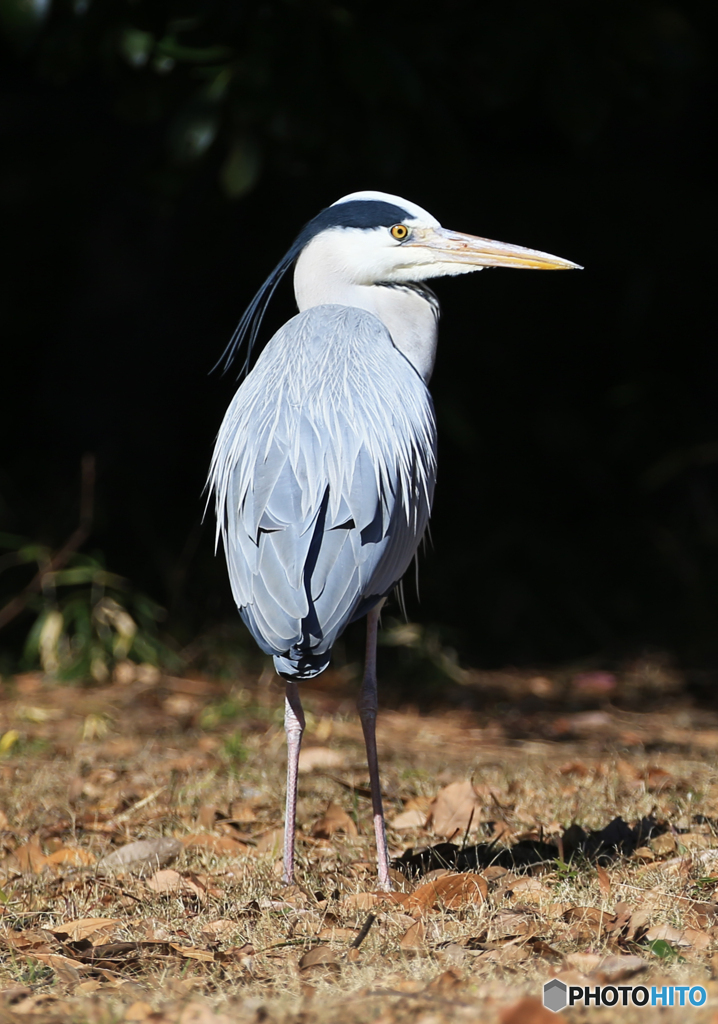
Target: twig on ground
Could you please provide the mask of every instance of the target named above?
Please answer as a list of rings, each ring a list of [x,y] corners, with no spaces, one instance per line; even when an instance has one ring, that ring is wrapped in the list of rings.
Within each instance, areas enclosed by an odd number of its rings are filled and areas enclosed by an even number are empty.
[[[369,913],[358,934],[350,944],[350,948],[358,948],[364,940],[373,924],[376,919],[376,915]]]
[[[40,568],[35,576],[19,595],[10,600],[0,611],[0,629],[11,621],[24,610],[31,598],[42,590],[45,577],[50,573],[55,572],[64,566],[67,562],[85,542],[90,534],[93,518],[95,471],[95,460],[93,455],[85,455],[82,460],[81,473],[80,516],[78,526],[60,550],[44,565]]]

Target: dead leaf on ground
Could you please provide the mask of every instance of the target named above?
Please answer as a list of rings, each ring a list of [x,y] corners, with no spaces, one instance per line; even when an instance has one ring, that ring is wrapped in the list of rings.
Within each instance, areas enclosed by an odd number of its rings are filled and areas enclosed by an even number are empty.
[[[151,1005],[145,1001],[139,1000],[130,1005],[125,1012],[123,1019],[129,1022],[141,1022],[146,1020],[153,1012]]]
[[[528,935],[534,928],[534,919],[527,914],[519,910],[502,910],[491,919],[488,931],[488,938],[494,941],[501,939],[518,937]]]
[[[502,966],[508,966],[529,959],[530,955],[530,950],[524,944],[508,943],[506,945],[486,950],[480,953],[475,960],[479,963],[487,963],[496,964]]]
[[[690,851],[704,849],[712,849],[718,846],[718,836],[694,832],[682,834],[676,837],[678,846]]]
[[[346,811],[338,804],[330,803],[325,813],[313,826],[310,834],[315,837],[328,839],[337,832],[342,832],[351,836],[358,836],[356,824]]]
[[[228,821],[237,823],[246,824],[251,823],[257,820],[257,816],[250,804],[244,801],[233,801],[230,807]]]
[[[440,906],[452,911],[468,904],[478,904],[484,902],[488,893],[488,884],[482,876],[473,873],[447,874],[419,886],[414,892],[405,895],[398,901],[407,911],[423,913]]]
[[[251,849],[248,845],[228,836],[220,836],[209,833],[199,833],[182,837],[181,842],[186,849],[201,849],[218,856],[239,856],[247,853]]]
[[[266,832],[259,837],[255,847],[249,848],[250,852],[254,852],[258,854],[268,853],[274,856],[279,856],[282,851],[284,840],[284,828],[275,828]]]
[[[650,922],[650,912],[646,910],[639,910],[632,913],[626,934],[627,940],[635,940],[648,926]]]
[[[399,945],[401,949],[406,951],[424,949],[426,942],[426,927],[423,921],[418,920],[408,928],[400,940]]]
[[[471,820],[474,826],[478,826],[482,804],[470,780],[450,784],[441,789],[432,802],[427,819],[427,827],[431,827],[434,833],[443,837],[450,838],[458,832],[465,832]]]
[[[81,961],[55,953],[40,953],[34,952],[27,954],[29,958],[38,961],[53,970],[64,984],[75,985],[81,981],[80,970],[86,970],[85,966]]]
[[[661,863],[660,867],[662,872],[669,875],[681,875],[686,877],[690,876],[693,866],[693,858],[689,855],[685,855],[669,859]]]
[[[345,911],[366,911],[370,910],[378,904],[385,902],[389,902],[396,903],[401,902],[402,894],[381,892],[361,892],[347,895],[340,901],[340,907]]]
[[[661,790],[667,787],[674,788],[679,785],[679,782],[672,773],[661,767],[656,765],[647,767],[645,775],[646,787],[649,791]]]
[[[160,837],[156,839],[136,841],[119,848],[102,858],[97,865],[98,874],[132,873],[141,875],[153,872],[174,860],[183,849],[182,843],[173,837]]]
[[[606,931],[618,933],[628,926],[634,912],[630,904],[623,902],[617,902],[614,907],[615,917],[614,921],[606,926]]]
[[[544,1007],[541,1001],[533,997],[526,997],[500,1011],[499,1016],[501,1024],[556,1024],[556,1014]]]
[[[583,778],[593,774],[593,769],[588,766],[584,761],[572,761],[565,763],[557,768],[558,775],[572,775]]]
[[[10,948],[24,951],[29,950],[36,950],[39,952],[50,952],[51,948],[48,942],[48,935],[29,929],[16,932],[8,929],[3,929],[0,940],[5,945],[9,946]]]
[[[346,760],[344,755],[338,751],[324,747],[303,747],[300,752],[298,769],[300,773],[310,772],[318,768],[337,768],[344,767]]]
[[[596,937],[603,931],[609,929],[615,922],[615,916],[596,908],[590,907],[572,906],[563,914],[563,918],[570,926],[569,933],[574,940],[579,942]]]
[[[711,937],[707,933],[694,928],[678,929],[666,924],[649,928],[645,935],[645,940],[651,942],[662,940],[673,946],[690,947],[701,950],[707,949],[711,943]]]
[[[196,824],[201,828],[209,830],[213,829],[218,819],[222,816],[217,807],[210,804],[203,804],[200,808],[197,815]]]
[[[202,927],[201,934],[207,941],[214,941],[228,937],[231,934],[235,934],[238,930],[238,923],[232,920],[220,918],[207,923]]]
[[[603,984],[615,984],[627,980],[648,969],[649,963],[637,955],[626,955],[613,955],[603,958],[593,973]]]
[[[497,900],[507,897],[520,900],[524,903],[542,903],[550,897],[550,890],[537,878],[530,876],[524,876],[518,877],[512,876],[506,880],[502,879],[494,895]]]
[[[596,868],[600,890],[606,895],[610,895],[611,889],[611,882],[607,870],[599,864]]]
[[[463,986],[465,981],[463,975],[459,971],[454,968],[449,968],[431,981],[428,986],[428,990],[433,990],[443,994],[453,992]]]
[[[226,1014],[214,1012],[206,1002],[192,1001],[183,1008],[178,1020],[177,1024],[235,1024],[236,1018],[229,1017]]]
[[[49,855],[46,859],[47,865],[67,865],[73,867],[89,866],[95,863],[96,859],[92,853],[85,849],[77,847],[61,847]]]
[[[43,870],[47,863],[47,859],[37,841],[33,839],[18,847],[14,851],[14,856],[22,872],[39,874]]]
[[[183,946],[173,943],[169,943],[169,948],[173,950],[183,958],[207,962],[213,962],[215,958],[213,953],[198,947]]]
[[[330,941],[346,943],[348,944],[355,940],[359,933],[357,929],[335,926],[330,926],[321,929],[316,936],[319,940],[326,942]]]
[[[394,817],[388,823],[392,828],[398,831],[410,830],[423,827],[427,818],[427,812],[414,807],[413,809],[405,810]]]
[[[145,882],[148,888],[159,894],[176,894],[193,896],[203,901],[206,897],[204,890],[190,879],[183,876],[173,869],[164,869],[157,872]]]
[[[327,945],[318,945],[309,950],[300,958],[299,965],[300,972],[304,975],[311,974],[319,974],[323,973],[336,975],[340,974],[341,969],[338,955]]]
[[[122,924],[122,919],[97,917],[99,918],[83,918],[63,923],[62,925],[51,930],[53,934],[61,936],[66,935],[73,941],[88,939],[91,935],[111,930],[116,926]]]
[[[654,861],[656,858],[654,852],[649,847],[643,846],[636,849],[631,856],[632,859],[642,863],[648,863]]]
[[[588,974],[598,968],[602,958],[600,954],[584,952],[568,953],[565,958],[565,964],[574,968],[584,974]]]
[[[672,833],[665,833],[656,837],[650,841],[650,847],[654,853],[659,857],[664,856],[668,856],[676,851],[677,847],[676,843],[676,839]]]

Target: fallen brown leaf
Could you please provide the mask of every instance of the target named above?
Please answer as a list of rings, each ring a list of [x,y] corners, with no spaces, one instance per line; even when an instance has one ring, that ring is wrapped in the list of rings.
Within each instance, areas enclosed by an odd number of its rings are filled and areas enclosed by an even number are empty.
[[[330,802],[324,815],[312,826],[311,835],[315,837],[328,839],[337,832],[342,832],[351,836],[357,836],[358,832],[354,821],[341,806]]]
[[[499,1018],[502,1024],[556,1024],[556,1014],[544,1007],[541,1001],[533,997],[526,997],[500,1011]]]
[[[365,911],[370,910],[378,904],[389,901],[395,903],[401,902],[402,895],[395,893],[373,892],[361,892],[348,895],[341,900],[340,906],[345,911],[355,911],[353,910]]]
[[[129,1022],[138,1022],[145,1021],[149,1015],[153,1013],[151,1005],[144,1001],[138,1000],[130,1005],[125,1012],[123,1019]]]
[[[626,935],[627,940],[636,940],[642,932],[647,928],[650,920],[650,911],[639,910],[632,912]]]
[[[707,933],[694,928],[678,929],[666,924],[649,928],[645,935],[646,941],[651,942],[658,940],[663,940],[673,946],[690,947],[701,950],[707,949],[711,943],[711,937]]]
[[[181,842],[186,849],[201,849],[219,856],[239,856],[247,853],[250,849],[248,845],[226,835],[220,836],[209,833],[199,833],[182,837]]]
[[[202,901],[207,897],[205,891],[193,881],[173,869],[164,869],[157,872],[145,882],[148,888],[159,894],[176,894],[193,896]]]
[[[237,932],[238,928],[237,922],[229,919],[222,919],[220,918],[205,924],[202,928],[201,933],[203,937],[209,941],[215,941],[226,937]]]
[[[615,920],[614,916],[597,908],[577,906],[572,906],[563,914],[563,918],[567,923],[578,925],[580,929],[586,929],[590,935],[596,935],[606,928],[614,924]]]
[[[250,848],[250,852],[253,850],[258,854],[268,853],[278,857],[281,854],[284,840],[284,828],[275,828],[266,832],[260,836],[254,848]]]
[[[611,889],[611,882],[608,873],[604,867],[599,864],[596,868],[600,890],[606,895],[610,895]]]
[[[209,830],[213,829],[217,820],[220,815],[218,809],[213,805],[209,804],[205,804],[200,807],[197,816],[197,825],[201,828]]]
[[[225,1014],[214,1012],[206,1002],[193,1001],[183,1008],[176,1024],[235,1024],[236,1019]]]
[[[450,968],[445,971],[433,979],[429,984],[428,989],[444,993],[453,992],[464,985],[464,977],[459,971],[453,968]]]
[[[63,923],[61,926],[50,930],[57,935],[66,935],[73,941],[88,939],[91,935],[105,932],[111,930],[118,924],[122,924],[122,920],[118,918],[103,918],[85,918]]]
[[[29,840],[28,842],[18,847],[14,851],[14,856],[22,872],[39,874],[47,864],[47,859],[36,840]]]
[[[431,827],[435,834],[449,838],[467,829],[471,820],[475,827],[479,823],[482,804],[470,780],[450,784],[441,789],[432,802],[427,819],[427,827]]]
[[[425,948],[426,934],[426,927],[423,921],[418,920],[408,928],[400,940],[399,945],[402,950],[417,950]]]
[[[398,831],[408,830],[423,827],[427,818],[427,812],[414,808],[402,812],[395,816],[389,823],[390,827]]]
[[[169,943],[169,948],[173,950],[183,958],[208,962],[213,962],[215,958],[213,953],[198,947],[184,946],[173,943]]]
[[[665,833],[651,840],[650,847],[654,853],[659,857],[664,856],[668,856],[677,850],[676,839],[672,833]]]
[[[506,966],[528,959],[530,955],[530,951],[526,946],[513,943],[508,943],[503,946],[486,950],[479,954],[476,960],[486,963],[491,963]]]
[[[49,855],[46,859],[46,863],[50,865],[67,865],[75,867],[87,866],[95,863],[96,859],[90,851],[76,847],[62,847]]]
[[[337,768],[345,766],[345,756],[338,751],[323,747],[303,747],[300,752],[298,769],[300,773],[309,772],[317,768]]]
[[[600,954],[583,952],[568,953],[565,958],[565,964],[574,968],[584,974],[588,974],[596,969],[601,962],[602,958]]]
[[[400,897],[398,901],[403,907],[411,912],[424,913],[440,906],[450,910],[456,909],[467,904],[484,902],[488,893],[488,885],[482,876],[472,873],[447,874],[421,885],[413,892]]]
[[[300,958],[299,965],[300,972],[304,975],[314,975],[318,974],[339,975],[341,968],[338,955],[329,947],[325,945],[318,945],[309,950]]]
[[[357,929],[334,926],[330,926],[324,928],[319,931],[316,937],[323,942],[330,941],[349,943],[353,941],[359,933]]]
[[[529,934],[533,929],[534,919],[520,910],[502,910],[491,919],[488,931],[489,939],[494,940],[524,936]]]
[[[649,965],[647,961],[636,955],[612,955],[602,959],[598,967],[593,973],[603,984],[615,984],[629,979],[637,974],[646,970]]]

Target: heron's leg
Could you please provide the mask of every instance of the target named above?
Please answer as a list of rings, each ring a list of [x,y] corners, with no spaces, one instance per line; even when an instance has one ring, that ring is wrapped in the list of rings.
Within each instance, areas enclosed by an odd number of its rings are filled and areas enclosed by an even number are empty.
[[[377,692],[376,659],[377,633],[381,604],[368,613],[365,670],[363,681],[357,704],[365,740],[370,779],[374,825],[376,840],[378,867],[378,882],[381,889],[388,891],[392,888],[389,872],[389,860],[379,774],[376,740]]]
[[[294,862],[298,769],[299,754],[305,723],[304,715],[299,696],[297,683],[286,681],[285,716],[284,722],[287,741],[287,778],[284,847],[284,863],[283,880],[285,884],[292,884],[294,880]]]

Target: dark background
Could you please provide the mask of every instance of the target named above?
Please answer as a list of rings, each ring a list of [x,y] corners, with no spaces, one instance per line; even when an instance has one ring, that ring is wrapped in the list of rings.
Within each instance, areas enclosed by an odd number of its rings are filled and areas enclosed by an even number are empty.
[[[665,651],[682,666],[711,672],[718,664],[718,451],[713,294],[716,218],[715,168],[709,158],[716,106],[714,3],[623,2],[599,4],[517,2],[372,3],[103,0],[27,4],[0,0],[0,197],[2,278],[0,529],[60,544],[76,523],[81,455],[93,451],[97,460],[97,515],[88,548],[170,610],[165,627],[182,642],[235,616],[222,560],[213,559],[211,517],[200,527],[204,481],[216,431],[236,385],[232,374],[207,376],[249,300],[306,220],[345,193],[370,188],[396,193],[424,206],[449,227],[553,252],[586,266],[582,273],[547,274],[498,270],[436,283],[444,311],[434,390],[440,429],[440,475],[432,527],[433,548],[421,562],[421,604],[409,594],[410,617],[434,626],[469,665],[552,664],[592,656],[608,661],[649,650]],[[265,338],[293,311],[287,284],[265,323]],[[12,650],[30,623],[25,616],[0,638]],[[1,580],[6,600],[21,578],[9,572]]]

